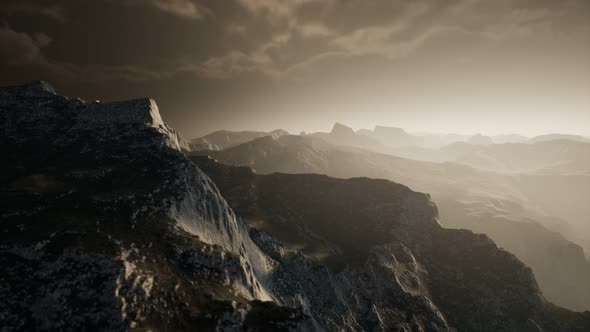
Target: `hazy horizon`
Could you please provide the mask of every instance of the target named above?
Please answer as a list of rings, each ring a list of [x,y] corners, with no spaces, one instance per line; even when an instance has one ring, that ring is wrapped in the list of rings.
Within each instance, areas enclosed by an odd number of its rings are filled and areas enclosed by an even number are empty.
[[[546,131],[537,131],[527,134],[522,132],[512,131],[477,131],[477,127],[472,127],[472,129],[463,131],[452,129],[447,130],[443,127],[433,128],[434,129],[415,127],[411,127],[393,123],[387,124],[376,123],[365,126],[359,125],[351,125],[343,121],[333,121],[311,127],[312,129],[299,128],[286,126],[280,126],[276,127],[270,126],[250,127],[238,126],[240,125],[226,127],[204,132],[189,136],[186,138],[195,138],[204,136],[219,131],[255,131],[268,132],[281,129],[286,131],[293,135],[298,135],[304,132],[307,134],[319,132],[324,132],[329,133],[332,129],[334,124],[338,123],[351,128],[356,132],[364,129],[373,130],[377,126],[397,128],[401,128],[409,134],[420,135],[452,135],[471,136],[479,134],[487,136],[520,135],[529,138],[533,138],[537,136],[555,134],[579,136],[590,138],[590,134],[586,134],[578,132],[560,132],[548,130]]]
[[[0,6],[1,85],[20,84],[27,81],[42,79],[51,82],[63,95],[108,101],[149,96],[158,101],[163,118],[186,137],[197,137],[219,129],[240,130],[267,130],[281,128],[296,133],[328,130],[336,120],[357,129],[370,128],[375,124],[400,127],[413,131],[496,134],[517,133],[528,136],[555,132],[590,136],[590,108],[590,2],[581,0],[561,1],[481,1],[469,0],[439,1],[372,1],[304,0],[295,1],[217,0],[72,1],[8,0]]]
[[[0,166],[0,263],[0,331],[284,331],[548,331],[590,332],[590,0],[1,0],[0,5],[0,141],[4,159]]]

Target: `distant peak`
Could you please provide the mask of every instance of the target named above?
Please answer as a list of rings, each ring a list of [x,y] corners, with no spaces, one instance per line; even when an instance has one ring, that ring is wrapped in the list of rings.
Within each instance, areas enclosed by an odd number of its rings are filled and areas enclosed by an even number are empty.
[[[272,131],[269,133],[271,134],[280,136],[285,135],[289,135],[289,132],[286,131],[282,129],[277,129]]]
[[[376,125],[374,131],[376,133],[382,132],[380,133],[392,133],[403,134],[407,134],[405,130],[404,129],[399,127],[394,127],[382,126]]]
[[[354,135],[355,133],[353,129],[347,126],[340,123],[336,122],[333,127],[331,134],[340,135]]]
[[[493,143],[492,139],[488,136],[485,136],[479,133],[473,135],[467,142],[471,144],[482,145],[484,145],[493,144]]]

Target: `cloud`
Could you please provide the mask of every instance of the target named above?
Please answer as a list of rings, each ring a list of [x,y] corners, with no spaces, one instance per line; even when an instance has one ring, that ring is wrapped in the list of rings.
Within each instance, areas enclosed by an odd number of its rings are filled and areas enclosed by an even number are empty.
[[[326,37],[334,35],[334,32],[329,29],[324,25],[320,23],[311,23],[309,24],[304,24],[299,27],[299,29],[304,37],[309,38],[322,37]]]
[[[138,82],[154,80],[170,77],[177,73],[175,71],[159,70],[154,70],[146,67],[131,65],[99,65],[95,64],[87,65],[83,65],[68,63],[52,62],[44,59],[40,64],[44,69],[58,77],[76,81],[99,82],[119,81]]]
[[[0,62],[9,65],[18,65],[35,63],[42,59],[41,52],[41,48],[46,46],[52,41],[45,33],[37,33],[34,38],[25,33],[15,31],[8,27],[0,27]]]
[[[189,19],[194,19],[198,20],[203,19],[207,16],[213,13],[206,7],[195,0],[102,0],[115,4],[120,4],[128,6],[147,6],[167,14]]]
[[[199,64],[193,65],[188,65],[178,68],[177,72],[191,72],[201,76],[218,79],[227,79],[240,74],[248,72],[262,72],[272,76],[272,59],[263,52],[256,52],[249,54],[236,51],[232,51],[222,56],[212,57]]]
[[[52,41],[52,38],[50,37],[45,33],[41,32],[38,32],[34,34],[34,36],[35,44],[40,48],[48,46]]]
[[[406,56],[414,56],[418,59],[433,59],[429,54],[442,54],[441,58],[451,59],[455,54],[469,52],[481,45],[506,38],[513,39],[519,37],[533,39],[555,27],[558,33],[563,33],[562,25],[583,25],[580,12],[588,6],[574,0],[568,2],[516,0],[510,3],[502,1],[451,0],[447,1],[365,0],[352,1],[348,0],[237,0],[230,2],[214,0],[103,0],[123,12],[138,13],[133,6],[147,7],[165,14],[158,18],[169,22],[151,42],[163,44],[173,51],[156,56],[151,48],[124,58],[113,56],[105,60],[98,57],[92,60],[101,65],[90,63],[67,64],[57,59],[47,59],[43,65],[73,77],[95,76],[102,81],[120,79],[136,81],[156,79],[182,73],[190,73],[207,78],[227,79],[251,72],[261,73],[269,77],[282,79],[306,70],[305,66],[312,66],[338,58],[345,58],[352,64],[356,58],[371,57],[393,60]],[[42,33],[28,35],[3,28],[0,42],[14,46],[2,50],[2,58],[12,63],[33,63],[43,59],[39,50],[52,42],[50,37]],[[81,6],[68,6],[75,1],[34,2],[30,0],[17,1],[7,0],[13,9],[64,18],[64,7],[72,16]],[[159,39],[168,35],[175,35],[169,40],[187,40],[181,46]],[[34,3],[57,4],[46,8]],[[185,28],[195,23],[195,30]],[[215,20],[199,21],[212,16]]]
[[[203,19],[205,16],[210,14],[210,11],[205,7],[193,1],[189,0],[151,0],[147,2],[152,6],[158,9],[171,14],[192,19]]]
[[[257,13],[264,11],[272,14],[283,15],[287,15],[293,12],[294,9],[302,4],[316,1],[320,0],[238,0],[239,3],[247,9],[252,12]]]
[[[4,12],[9,14],[16,13],[27,13],[45,16],[60,21],[65,21],[64,5],[58,1],[49,1],[41,0],[43,1],[25,0],[5,0],[6,2],[0,10],[0,12]]]

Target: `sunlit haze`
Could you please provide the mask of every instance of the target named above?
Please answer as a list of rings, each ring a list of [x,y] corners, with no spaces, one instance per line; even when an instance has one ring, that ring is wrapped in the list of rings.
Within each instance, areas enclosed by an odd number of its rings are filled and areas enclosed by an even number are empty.
[[[515,133],[531,136],[553,132],[590,135],[590,2],[583,0],[555,1],[488,1],[466,0],[442,1],[339,1],[335,0],[273,1],[241,0],[52,1],[4,1],[0,9],[1,84],[15,84],[37,79],[49,80],[65,95],[106,101],[148,96],[157,100],[164,118],[187,137],[200,136],[219,129],[240,130],[269,130],[281,128],[294,133],[329,130],[334,122],[341,122],[357,129],[381,125],[402,127],[409,131],[498,134]]]
[[[590,0],[0,0],[0,293],[0,331],[82,331],[367,332],[404,331],[447,332],[590,332]]]

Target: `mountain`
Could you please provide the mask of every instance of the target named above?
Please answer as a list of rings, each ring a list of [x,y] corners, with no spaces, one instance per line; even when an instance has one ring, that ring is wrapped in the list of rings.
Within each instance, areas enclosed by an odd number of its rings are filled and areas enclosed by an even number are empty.
[[[306,300],[324,315],[336,308],[338,317],[352,309],[362,313],[363,330],[399,330],[403,325],[384,325],[384,317],[407,315],[407,308],[416,308],[432,319],[429,307],[459,331],[529,331],[571,329],[560,322],[555,325],[554,317],[577,316],[547,303],[538,290],[531,271],[510,254],[500,249],[486,236],[474,234],[470,231],[445,229],[438,223],[436,208],[426,194],[412,192],[409,188],[386,180],[362,178],[338,179],[320,175],[304,174],[280,174],[258,175],[248,168],[223,165],[208,157],[193,156],[192,160],[214,180],[232,208],[252,226],[265,231],[279,239],[288,251],[298,250],[311,259],[313,265],[326,265],[336,278],[325,272],[317,273],[317,267],[309,267],[305,274],[307,282],[321,285],[322,289],[341,288],[340,284],[346,285],[337,301],[326,305],[323,297],[310,296]],[[295,268],[284,273],[294,278],[302,272]],[[446,324],[441,320],[435,320],[437,325]],[[426,325],[422,329],[429,330],[435,327]],[[307,285],[295,283],[299,288]]]
[[[181,151],[177,133],[163,123],[154,100],[144,99],[110,103],[90,103],[58,95],[42,81],[26,85],[0,89],[0,145],[4,154],[0,179],[1,208],[0,259],[3,269],[0,279],[0,326],[6,331],[55,330],[95,330],[126,331],[132,328],[151,330],[272,330],[289,327],[296,331],[314,329],[313,319],[299,308],[283,306],[272,300],[274,296],[265,280],[276,263],[261,251],[248,234],[248,228],[234,214],[211,181]]]
[[[454,134],[445,134],[419,133],[411,134],[407,132],[402,128],[382,126],[375,126],[374,130],[362,129],[356,132],[375,139],[384,147],[374,147],[370,149],[377,152],[393,154],[399,149],[412,148],[436,148],[457,142],[464,142],[471,138],[469,136]]]
[[[383,144],[389,147],[412,146],[420,146],[425,142],[421,137],[415,136],[408,134],[405,130],[401,128],[380,126],[376,126],[372,132],[368,130],[368,136],[373,137],[377,139]]]
[[[468,139],[467,142],[467,143],[471,144],[480,145],[485,145],[492,144],[493,142],[491,137],[482,135],[480,134],[476,134]]]
[[[590,139],[586,137],[579,135],[556,134],[546,134],[548,135],[543,135],[537,136],[531,139],[532,142],[541,142],[559,140],[566,140],[577,141],[581,142],[590,143]]]
[[[58,95],[43,81],[20,86],[0,88],[0,145],[4,157],[0,174],[1,215],[0,260],[3,270],[0,276],[0,326],[7,331],[54,330],[251,331],[400,330],[444,331],[467,330],[498,331],[586,331],[590,326],[590,313],[575,313],[548,303],[540,293],[530,269],[482,235],[462,230],[448,230],[439,226],[436,207],[426,194],[415,192],[402,185],[383,180],[360,179],[342,180],[319,175],[257,176],[248,168],[219,168],[218,174],[198,159],[184,155],[178,134],[162,120],[157,105],[151,98],[109,103],[87,102]],[[213,183],[200,166],[216,179]]]
[[[249,166],[259,174],[280,173],[317,173],[340,178],[363,177],[386,179],[405,184],[416,190],[430,193],[440,212],[443,225],[456,228],[464,228],[488,234],[492,239],[531,266],[544,294],[550,301],[575,310],[589,310],[590,304],[590,266],[581,247],[571,241],[584,245],[590,234],[583,219],[576,225],[554,216],[559,215],[575,220],[582,217],[587,206],[582,202],[589,194],[589,177],[581,176],[523,175],[509,175],[482,171],[463,165],[451,163],[434,163],[411,160],[361,149],[333,145],[315,137],[285,136],[276,139],[268,138],[260,139],[223,151],[202,152],[228,165]],[[552,187],[569,193],[560,198],[555,197]]]
[[[310,134],[305,136],[320,138],[325,141],[337,145],[361,147],[371,149],[377,149],[382,148],[381,144],[378,140],[362,134],[356,132],[351,128],[339,123],[335,123],[330,133],[323,133],[319,132]]]
[[[190,145],[192,150],[220,150],[239,145],[240,144],[254,140],[254,139],[266,136],[278,137],[289,133],[281,129],[278,129],[270,132],[252,131],[217,131],[196,139],[191,140]]]
[[[571,140],[553,140],[534,143],[512,143],[480,145],[461,142],[454,143],[440,148],[420,148],[410,147],[390,152],[396,155],[411,159],[438,162],[454,162],[485,170],[508,173],[525,173],[566,175],[571,174],[590,174],[590,144]]]
[[[527,137],[522,135],[516,134],[504,134],[502,135],[496,135],[491,137],[493,141],[493,143],[497,144],[512,143],[525,143],[527,142],[531,139]]]

